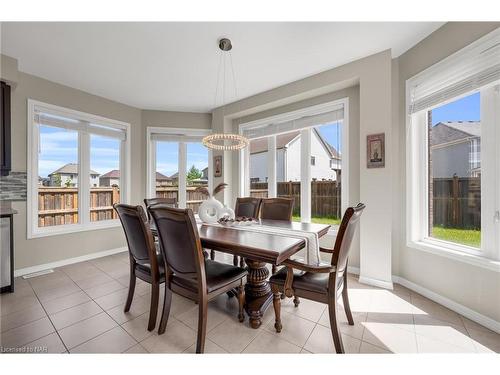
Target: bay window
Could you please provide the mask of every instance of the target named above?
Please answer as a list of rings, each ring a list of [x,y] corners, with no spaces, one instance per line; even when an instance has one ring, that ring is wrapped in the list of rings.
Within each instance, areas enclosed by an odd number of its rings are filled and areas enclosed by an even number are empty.
[[[120,225],[113,208],[113,204],[128,201],[129,186],[129,124],[35,101],[28,100],[28,238]]]
[[[212,184],[210,163],[211,153],[201,142],[202,138],[210,132],[203,130],[194,130],[154,127],[147,127],[147,136],[148,147],[147,156],[148,173],[147,182],[147,191],[148,197],[167,197],[176,198],[180,208],[191,208],[195,214],[205,197],[195,190],[201,186],[211,189]]]
[[[347,189],[341,189],[342,181],[347,181],[347,165],[340,156],[348,151],[341,146],[347,145],[347,127],[348,99],[336,101],[240,125],[240,133],[250,138],[250,146],[241,151],[240,158],[241,184],[240,195],[259,197],[289,197],[294,199],[293,221],[325,223],[335,225],[340,222],[342,208],[346,209],[348,202]]]
[[[500,198],[500,92],[500,32],[496,31],[489,34],[469,46],[407,81],[407,246],[452,256],[466,254],[500,261],[500,237],[499,220]],[[467,262],[475,258],[461,256]]]

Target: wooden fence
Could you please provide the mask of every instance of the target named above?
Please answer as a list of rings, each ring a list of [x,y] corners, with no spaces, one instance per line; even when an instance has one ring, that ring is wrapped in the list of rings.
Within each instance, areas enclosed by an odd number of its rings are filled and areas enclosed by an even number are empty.
[[[480,229],[481,225],[481,182],[480,177],[476,177],[462,178],[455,177],[451,178],[433,178],[431,187],[433,199],[430,207],[430,215],[433,221],[433,225],[456,228],[467,229]]]
[[[200,193],[195,191],[198,186],[186,186],[186,204],[187,208],[191,208],[195,214],[198,212],[198,209],[204,199],[208,198],[206,196]],[[164,187],[156,187],[156,197],[162,197],[175,198],[178,200],[178,186],[166,186]]]
[[[39,227],[78,223],[78,188],[54,187],[38,187],[38,223]],[[98,188],[90,188],[90,221],[97,221],[113,219],[117,218],[116,213],[113,209],[113,204],[120,201],[119,187],[100,187]]]
[[[314,217],[328,217],[341,218],[341,185],[335,181],[328,180],[326,181],[311,181],[311,215]],[[294,198],[294,215],[300,215],[300,182],[277,182],[277,197],[290,197]],[[251,183],[250,194],[253,197],[265,198],[268,196],[267,183]]]

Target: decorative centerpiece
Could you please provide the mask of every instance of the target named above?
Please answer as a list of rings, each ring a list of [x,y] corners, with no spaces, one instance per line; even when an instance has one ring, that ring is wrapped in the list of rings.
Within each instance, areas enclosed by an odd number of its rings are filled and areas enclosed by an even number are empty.
[[[207,196],[209,198],[202,202],[198,210],[198,214],[201,220],[205,223],[209,223],[213,224],[218,222],[219,218],[223,216],[230,217],[232,212],[232,218],[234,218],[234,211],[231,209],[222,205],[222,203],[215,199],[215,195],[220,192],[224,190],[227,185],[226,183],[221,183],[216,186],[211,195],[206,187],[198,187],[195,191]]]

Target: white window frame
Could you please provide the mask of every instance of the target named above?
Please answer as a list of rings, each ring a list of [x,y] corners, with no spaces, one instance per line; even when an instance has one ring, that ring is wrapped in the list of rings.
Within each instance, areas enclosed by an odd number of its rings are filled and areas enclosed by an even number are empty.
[[[344,212],[350,204],[349,197],[349,101],[347,97],[341,99],[313,106],[303,108],[299,110],[289,112],[239,125],[239,133],[243,134],[245,129],[260,126],[288,121],[306,116],[312,116],[326,112],[332,108],[336,108],[340,105],[343,106],[344,117],[342,121],[342,155],[341,164],[342,168],[341,179],[341,211]],[[301,152],[303,157],[301,159],[301,220],[304,222],[311,222],[311,132],[311,127],[301,129]],[[265,136],[268,140],[268,159],[275,162],[268,163],[268,197],[276,197],[277,188],[276,177],[276,134]],[[239,176],[240,180],[239,187],[239,192],[240,196],[250,196],[250,172],[249,168],[250,158],[249,146],[239,152]],[[333,226],[329,232],[336,233],[337,229]]]
[[[78,189],[78,211],[79,223],[42,227],[38,227],[38,172],[39,128],[35,120],[35,115],[37,111],[55,114],[85,123],[96,123],[110,128],[114,128],[125,132],[125,140],[121,142],[120,151],[120,202],[125,203],[130,202],[130,161],[131,139],[130,124],[125,122],[115,120],[46,103],[28,98],[27,105],[28,109],[27,124],[27,187],[28,191],[27,198],[27,239],[93,230],[111,228],[120,226],[120,221],[115,219],[90,222],[90,185],[82,182],[86,180],[79,178]],[[78,176],[90,175],[90,136],[93,132],[88,132],[83,128],[78,130]]]
[[[159,134],[163,135],[168,139],[170,138],[172,142],[178,142],[179,147],[178,168],[179,183],[178,198],[178,205],[181,209],[186,207],[186,197],[187,199],[186,189],[181,189],[181,186],[186,187],[187,165],[187,143],[194,142],[200,142],[204,136],[211,134],[211,130],[203,129],[192,129],[164,127],[148,126],[146,130],[147,158],[147,166],[146,193],[149,199],[156,197],[156,184],[155,180],[156,164],[156,141],[152,139],[152,134]],[[209,148],[208,153],[208,189],[212,192],[213,185],[212,156],[212,152]]]

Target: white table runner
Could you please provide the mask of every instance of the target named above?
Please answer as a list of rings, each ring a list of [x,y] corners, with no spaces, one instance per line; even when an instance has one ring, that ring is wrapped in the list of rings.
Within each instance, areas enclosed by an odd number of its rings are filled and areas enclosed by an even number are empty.
[[[316,232],[312,232],[294,229],[290,229],[273,226],[268,226],[260,224],[243,225],[227,226],[216,223],[217,224],[210,224],[204,223],[200,220],[196,219],[198,224],[228,228],[228,229],[241,230],[250,232],[265,233],[286,237],[297,238],[304,240],[306,244],[304,258],[305,263],[312,265],[318,265],[320,262],[319,241],[319,237]]]

